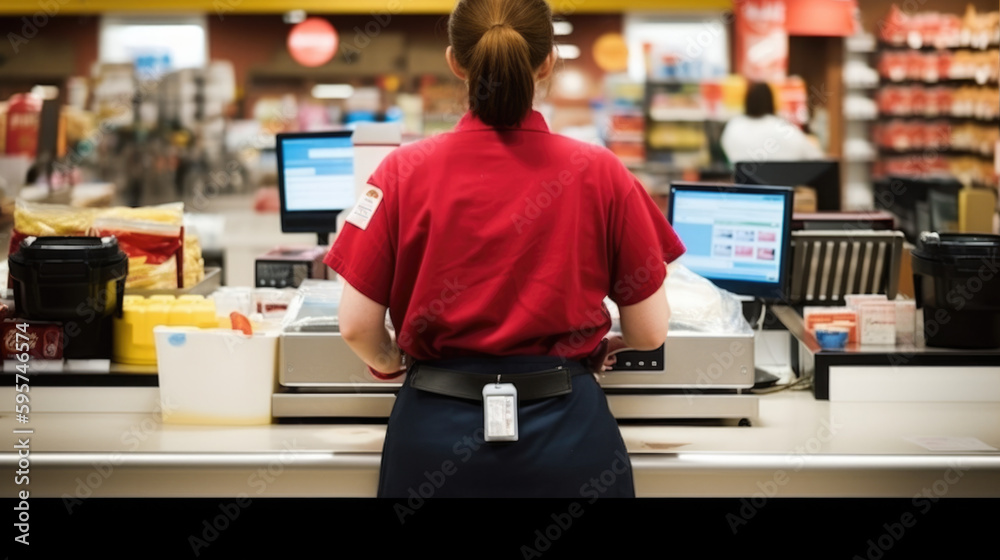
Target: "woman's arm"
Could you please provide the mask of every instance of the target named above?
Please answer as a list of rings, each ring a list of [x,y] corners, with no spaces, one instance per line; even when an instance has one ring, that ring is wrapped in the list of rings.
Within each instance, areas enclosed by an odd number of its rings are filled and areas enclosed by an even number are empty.
[[[339,309],[339,327],[341,335],[350,348],[371,368],[381,373],[391,373],[402,369],[400,350],[393,340],[385,324],[386,307],[372,300],[346,282],[341,298]]]
[[[663,345],[666,339],[670,311],[665,292],[665,281],[655,293],[644,300],[632,305],[619,307],[620,323],[625,346],[637,350],[643,351],[654,350]]]

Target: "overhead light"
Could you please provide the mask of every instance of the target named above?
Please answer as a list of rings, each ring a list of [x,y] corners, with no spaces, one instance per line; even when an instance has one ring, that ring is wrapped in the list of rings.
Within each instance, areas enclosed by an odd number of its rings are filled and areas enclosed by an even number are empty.
[[[348,84],[317,84],[312,88],[311,95],[317,99],[346,99],[351,97],[354,92],[354,88]]]
[[[570,22],[566,21],[553,21],[553,30],[555,35],[559,36],[563,36],[571,34],[573,30],[573,26]]]
[[[556,47],[558,57],[562,59],[566,59],[570,60],[579,58],[581,51],[578,46],[570,44],[558,44]]]
[[[300,23],[306,19],[307,15],[304,10],[294,10],[283,13],[283,21],[287,24],[296,24]]]

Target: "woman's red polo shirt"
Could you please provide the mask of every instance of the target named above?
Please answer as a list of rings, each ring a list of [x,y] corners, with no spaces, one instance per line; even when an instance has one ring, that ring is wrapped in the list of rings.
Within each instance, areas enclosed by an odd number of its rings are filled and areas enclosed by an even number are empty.
[[[638,303],[655,292],[666,278],[665,264],[681,256],[684,247],[654,202],[622,163],[607,149],[550,133],[540,113],[532,112],[517,128],[498,132],[469,113],[463,117],[454,130],[393,150],[368,181],[382,192],[365,230],[347,222],[324,261],[362,294],[388,307],[401,349],[417,360],[467,356],[555,355],[578,360],[594,351],[612,324],[602,300],[607,295],[620,306]]]

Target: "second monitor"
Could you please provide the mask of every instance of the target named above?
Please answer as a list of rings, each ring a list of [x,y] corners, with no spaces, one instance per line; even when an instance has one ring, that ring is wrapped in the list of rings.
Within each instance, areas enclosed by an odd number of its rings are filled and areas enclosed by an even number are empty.
[[[318,233],[320,245],[328,245],[328,233],[336,230],[336,222],[339,212],[354,207],[355,197],[354,164],[354,149],[351,130],[335,131],[283,133],[277,135],[276,144],[278,163],[278,181],[281,210],[281,229],[287,233]]]
[[[806,186],[815,190],[816,195],[817,211],[822,212],[841,211],[840,163],[836,160],[806,160],[804,161],[770,161],[754,162],[750,161],[736,162],[734,182],[738,184],[761,185]]]

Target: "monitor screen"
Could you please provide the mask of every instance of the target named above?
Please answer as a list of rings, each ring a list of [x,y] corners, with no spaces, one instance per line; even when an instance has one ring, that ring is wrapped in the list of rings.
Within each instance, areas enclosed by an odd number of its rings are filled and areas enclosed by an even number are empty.
[[[927,178],[892,176],[874,182],[874,192],[875,206],[892,214],[897,218],[898,229],[903,231],[909,241],[914,244],[922,231],[935,231],[944,232],[957,230],[958,210],[958,195],[962,188],[962,184],[953,178]]]
[[[770,300],[784,299],[787,287],[793,196],[792,187],[706,184],[674,182],[670,188],[669,221],[687,249],[681,260],[686,267],[711,281],[719,287],[739,295]]]
[[[353,207],[355,200],[354,165],[354,151],[350,131],[331,131],[327,132],[293,133],[278,134],[276,141],[282,232],[331,232],[336,230],[336,218],[340,211]]]
[[[837,211],[841,210],[840,163],[836,160],[806,160],[804,161],[770,161],[754,162],[750,161],[736,162],[734,182],[738,184],[757,185],[806,186],[815,190],[817,211]]]

